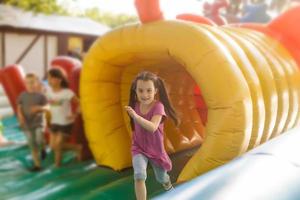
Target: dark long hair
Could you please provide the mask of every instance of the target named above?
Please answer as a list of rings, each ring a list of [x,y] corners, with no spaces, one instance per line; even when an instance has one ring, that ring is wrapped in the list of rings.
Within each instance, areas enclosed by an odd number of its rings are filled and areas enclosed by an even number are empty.
[[[48,75],[52,77],[52,78],[56,78],[61,80],[61,85],[59,85],[63,88],[69,88],[69,84],[67,79],[66,74],[63,69],[59,68],[52,68],[48,71]]]
[[[171,118],[174,122],[176,126],[179,124],[179,120],[175,111],[169,99],[169,97],[165,87],[165,85],[162,79],[155,74],[147,71],[142,71],[144,72],[139,73],[133,81],[131,85],[130,91],[129,104],[130,107],[134,108],[138,100],[137,99],[136,89],[137,87],[137,81],[139,80],[146,81],[150,80],[153,81],[155,89],[159,90],[158,91],[160,101],[161,101],[165,108],[166,114],[171,117]],[[130,121],[132,130],[134,130],[134,122],[132,118],[130,118]]]

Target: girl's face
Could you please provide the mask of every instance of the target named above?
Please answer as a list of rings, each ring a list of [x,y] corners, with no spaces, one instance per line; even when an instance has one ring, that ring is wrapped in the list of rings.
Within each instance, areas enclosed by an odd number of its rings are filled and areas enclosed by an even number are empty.
[[[61,80],[59,78],[53,77],[49,75],[48,74],[47,80],[48,78],[48,82],[51,87],[59,88],[61,84]]]
[[[151,104],[154,100],[155,94],[157,93],[157,89],[156,89],[152,80],[148,80],[146,81],[142,80],[138,80],[137,83],[136,93],[137,95],[138,101],[142,104],[147,105]]]

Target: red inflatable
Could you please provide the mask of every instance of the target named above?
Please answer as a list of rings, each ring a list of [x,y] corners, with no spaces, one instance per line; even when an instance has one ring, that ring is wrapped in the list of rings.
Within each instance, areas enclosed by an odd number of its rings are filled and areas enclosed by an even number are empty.
[[[8,98],[15,113],[17,112],[17,99],[20,94],[24,91],[26,90],[24,79],[24,74],[21,66],[17,65],[10,65],[5,67],[0,70],[0,80],[2,84]]]
[[[164,19],[163,15],[160,8],[159,1],[160,0],[135,0],[135,4],[139,17],[139,18],[142,23],[146,23]]]
[[[75,67],[77,68],[74,68],[72,72],[69,80],[70,82],[70,89],[75,92],[76,95],[79,96],[79,86],[80,78],[81,68],[79,67]]]
[[[79,96],[79,85],[81,68],[77,67],[75,67],[72,71],[70,75],[69,80],[70,89],[75,93],[78,98]],[[79,139],[79,135],[83,134],[83,126],[81,118],[81,116],[78,116],[73,126],[71,142],[76,143],[81,143],[81,140]],[[75,111],[75,109],[78,105],[73,104],[72,107],[73,107],[73,111]]]
[[[263,33],[272,37],[280,42],[290,53],[293,57],[297,63],[300,68],[300,49],[298,48],[300,45],[300,30],[298,26],[296,25],[300,22],[300,17],[298,13],[300,12],[300,6],[297,6],[287,11],[278,17],[276,18],[267,25],[257,24],[253,23],[245,24],[237,24],[232,26],[241,27],[252,29]]]
[[[225,18],[220,15],[220,9],[225,8],[229,6],[229,2],[226,0],[216,0],[211,4],[207,3],[207,2],[203,4],[203,10],[205,14],[205,16],[209,18],[218,25],[223,25],[227,24],[227,22]]]
[[[66,56],[57,56],[59,57],[55,57],[51,62],[51,67],[59,67],[63,69],[65,71],[68,78],[69,80],[74,68],[82,66],[81,61],[75,58],[70,57]]]
[[[268,26],[268,27],[271,31],[276,33],[280,35],[282,37],[278,40],[280,40],[284,46],[288,49],[296,61],[299,67],[300,67],[300,48],[299,50],[300,44],[300,30],[298,25],[300,21],[300,16],[299,14],[300,10],[300,6],[294,6],[296,7],[292,8],[281,15],[272,21]]]

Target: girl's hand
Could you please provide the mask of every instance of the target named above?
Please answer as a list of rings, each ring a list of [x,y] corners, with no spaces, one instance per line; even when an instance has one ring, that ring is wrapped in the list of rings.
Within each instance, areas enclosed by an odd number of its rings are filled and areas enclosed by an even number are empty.
[[[71,114],[73,115],[67,116],[67,120],[71,121],[75,121],[75,120],[77,116],[76,114]]]
[[[125,106],[125,108],[130,117],[133,117],[131,118],[136,119],[137,115],[135,111],[134,112],[134,108],[133,110],[130,106]]]
[[[43,111],[42,110],[42,107],[40,106],[31,106],[30,110],[32,114],[39,112]]]
[[[50,105],[61,105],[62,101],[60,101],[53,99],[49,99],[48,102]]]

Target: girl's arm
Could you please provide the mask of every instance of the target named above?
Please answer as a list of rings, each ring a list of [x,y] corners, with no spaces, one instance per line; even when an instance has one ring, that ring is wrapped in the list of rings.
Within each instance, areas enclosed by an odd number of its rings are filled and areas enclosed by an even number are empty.
[[[72,103],[74,103],[76,105],[76,109],[74,114],[77,115],[81,113],[80,108],[80,103],[79,99],[76,95],[72,97],[74,98],[71,99]]]
[[[47,105],[39,106],[32,106],[31,109],[32,114],[33,113],[42,112],[46,112],[50,110],[49,104],[45,104]]]
[[[71,116],[67,117],[69,120],[75,120],[76,118],[80,113],[80,109],[79,98],[75,95],[74,95],[71,100],[72,103],[76,105],[76,108],[74,112]]]
[[[151,121],[149,121],[138,115],[136,115],[137,117],[133,119],[145,129],[150,132],[153,133],[157,130],[162,118],[162,115],[154,115],[151,119]]]
[[[157,130],[162,118],[162,115],[154,115],[151,119],[151,121],[145,119],[137,114],[136,113],[130,106],[125,106],[125,108],[130,116],[132,117],[134,121],[140,125],[145,129],[150,132],[153,133]]]

